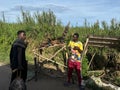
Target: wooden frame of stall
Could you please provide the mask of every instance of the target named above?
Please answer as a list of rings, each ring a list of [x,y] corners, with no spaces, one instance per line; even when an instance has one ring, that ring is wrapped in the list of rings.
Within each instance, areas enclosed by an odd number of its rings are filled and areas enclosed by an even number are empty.
[[[41,67],[40,63],[41,64],[40,60],[41,58],[51,62],[62,66],[66,68],[67,66],[53,60],[52,59],[60,52],[65,50],[66,48],[66,44],[65,46],[64,40],[69,30],[70,21],[69,23],[68,21],[67,27],[66,25],[64,32],[63,30],[62,36],[55,40],[53,40],[49,38],[48,38],[47,42],[43,43],[40,44],[42,45],[38,48],[33,50],[34,54],[34,58],[35,70],[35,80],[37,80],[38,73],[40,72],[40,65]],[[55,52],[51,57],[47,57],[43,56],[42,52],[43,52],[45,48],[54,48],[55,47],[60,47],[60,49]]]
[[[119,45],[120,47],[119,43],[120,45],[120,37],[111,37],[99,36],[95,36],[91,35],[87,37],[86,42],[84,46],[83,55],[82,53],[82,58],[83,60],[83,56],[86,55],[87,51],[88,51],[88,47],[91,46],[95,47],[104,48],[108,47],[109,48],[120,49]],[[89,63],[88,68],[88,70],[93,60],[96,53],[96,51],[92,56],[92,57]],[[88,71],[91,72],[106,72],[103,70],[97,70],[95,71]]]
[[[51,59],[53,58],[60,52],[66,49],[66,44],[64,43],[60,43],[62,44],[56,44],[49,46],[46,47],[42,47],[36,50],[36,49],[33,51],[35,56],[34,58],[35,66],[35,80],[37,80],[38,74],[40,71],[40,67],[41,61],[40,63],[40,58],[42,58],[48,61],[52,61],[50,62],[55,63],[64,67],[67,68],[67,66],[62,64],[58,62],[56,62],[53,60]],[[88,36],[84,45],[84,48],[81,59],[81,61],[86,54],[89,46],[98,47],[103,48],[101,47],[106,47],[113,48],[117,49],[116,46],[119,46],[120,42],[120,38],[118,37],[111,37],[97,36],[89,35],[91,36]],[[42,55],[43,50],[46,48],[53,48],[56,47],[62,47],[54,53],[55,54],[51,56],[53,57],[49,57],[49,58]],[[96,53],[96,51],[92,56],[92,57],[89,63],[88,68],[89,68],[91,64]],[[103,73],[103,70],[98,70],[99,73],[100,72],[102,71]],[[97,71],[88,71],[91,72],[97,72]],[[66,54],[66,59],[67,57],[67,52]],[[40,53],[37,53],[38,50]]]
[[[43,59],[47,61],[49,61],[53,63],[61,66],[65,68],[66,68],[68,67],[64,64],[60,64],[62,63],[57,62],[54,60],[53,59],[59,52],[67,50],[66,49],[66,44],[64,43],[60,43],[62,44],[56,44],[46,47],[42,47],[38,49],[35,49],[33,50],[34,54],[34,58],[35,72],[35,80],[39,79],[38,78],[38,73],[40,72],[42,60]],[[54,47],[59,47],[61,48],[57,50],[52,56],[48,57],[46,57],[42,54],[45,49],[48,48],[56,48]],[[66,57],[65,56],[65,58],[66,58]]]

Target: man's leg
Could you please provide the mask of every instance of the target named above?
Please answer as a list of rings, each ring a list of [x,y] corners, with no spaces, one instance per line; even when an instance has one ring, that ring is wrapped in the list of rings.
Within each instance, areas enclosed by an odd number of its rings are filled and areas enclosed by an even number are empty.
[[[74,62],[70,60],[68,60],[68,82],[70,83],[72,75],[72,74],[74,67]]]
[[[12,72],[11,75],[11,79],[9,87],[9,90],[11,90],[11,84],[16,77],[17,73],[18,72]]]
[[[73,69],[74,68],[68,67],[68,68],[68,81],[70,84],[72,75]]]
[[[17,77],[17,71],[14,72],[12,72],[11,79],[10,83],[12,83],[12,81]],[[12,70],[13,71],[13,70]]]
[[[22,78],[24,82],[26,82],[27,76],[27,71],[25,70],[21,70],[21,78]]]
[[[81,85],[82,78],[81,77],[81,63],[80,62],[76,62],[76,69],[75,67],[77,74],[78,80],[78,84]]]
[[[22,73],[21,79],[22,78],[24,81],[25,83],[27,78],[27,74],[28,66],[27,61],[23,64],[25,64],[24,67],[24,71],[23,69],[21,73]]]
[[[25,82],[26,82],[27,76],[27,67],[25,67],[23,71],[22,69],[22,77],[21,77],[24,81]]]
[[[64,83],[65,86],[70,86],[71,84],[71,80],[72,74],[74,67],[74,63],[70,60],[68,60],[68,67],[67,78],[67,82]]]

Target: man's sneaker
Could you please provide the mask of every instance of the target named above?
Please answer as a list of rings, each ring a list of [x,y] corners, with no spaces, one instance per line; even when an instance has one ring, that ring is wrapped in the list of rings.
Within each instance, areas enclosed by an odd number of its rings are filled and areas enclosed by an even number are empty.
[[[84,89],[85,87],[81,85],[80,85],[79,86],[79,90],[86,90]]]
[[[69,86],[73,85],[71,83],[67,82],[65,82],[64,85],[65,86],[69,87]]]

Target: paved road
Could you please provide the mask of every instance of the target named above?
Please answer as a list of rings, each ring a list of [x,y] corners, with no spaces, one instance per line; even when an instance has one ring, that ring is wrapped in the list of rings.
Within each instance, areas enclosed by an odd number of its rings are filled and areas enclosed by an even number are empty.
[[[79,90],[77,86],[78,85],[74,85],[71,87],[64,87],[63,85],[63,81],[59,79],[52,78],[47,76],[46,76],[39,78],[37,82],[36,82],[33,80],[32,80],[28,82],[27,83],[27,90]],[[8,65],[0,65],[0,90],[8,90],[10,78],[11,74],[10,69]]]

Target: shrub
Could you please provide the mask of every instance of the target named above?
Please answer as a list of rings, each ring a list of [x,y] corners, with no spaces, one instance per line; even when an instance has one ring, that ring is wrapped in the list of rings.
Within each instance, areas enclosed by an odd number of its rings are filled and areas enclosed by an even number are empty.
[[[83,78],[88,76],[88,72],[87,74],[88,68],[88,61],[87,57],[84,57],[82,61],[82,72]]]

